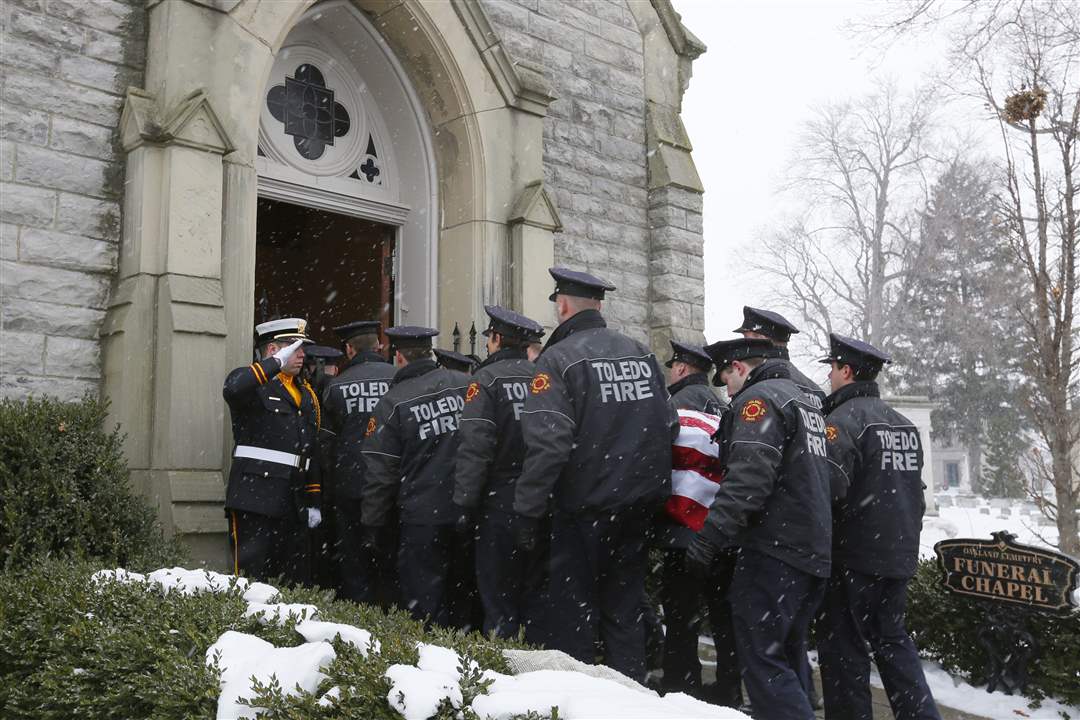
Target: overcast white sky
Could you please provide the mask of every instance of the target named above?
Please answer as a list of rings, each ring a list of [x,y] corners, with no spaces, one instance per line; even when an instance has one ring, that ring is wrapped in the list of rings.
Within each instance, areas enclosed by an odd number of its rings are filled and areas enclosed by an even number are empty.
[[[695,63],[682,115],[694,148],[693,156],[705,186],[704,213],[706,288],[706,337],[710,342],[728,337],[741,320],[742,305],[773,306],[769,290],[748,272],[748,250],[756,233],[777,215],[780,198],[774,193],[783,178],[802,123],[810,117],[815,105],[856,96],[869,90],[874,71],[896,79],[900,87],[909,87],[943,60],[942,48],[929,41],[896,46],[885,53],[866,46],[866,38],[854,38],[841,26],[883,9],[883,3],[864,0],[833,1],[811,0],[673,0],[686,26],[709,47]]]

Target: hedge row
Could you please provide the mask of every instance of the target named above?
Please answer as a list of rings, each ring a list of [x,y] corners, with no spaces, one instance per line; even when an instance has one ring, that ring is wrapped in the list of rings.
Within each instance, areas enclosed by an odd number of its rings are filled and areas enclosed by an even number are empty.
[[[186,720],[215,717],[219,692],[217,668],[206,667],[205,652],[227,629],[253,634],[281,648],[304,643],[292,620],[284,626],[261,625],[257,619],[242,617],[246,606],[239,591],[184,596],[177,593],[165,594],[139,583],[95,585],[89,578],[98,565],[64,560],[47,560],[29,567],[0,574],[0,718],[45,720],[143,718]],[[336,660],[324,671],[328,676],[316,695],[285,697],[279,688],[268,688],[252,702],[271,711],[266,717],[299,720],[311,718],[369,718],[373,720],[401,720],[386,700],[391,686],[383,675],[392,663],[417,663],[416,643],[420,641],[453,648],[485,669],[509,672],[500,650],[515,644],[441,629],[426,630],[403,612],[382,613],[378,608],[331,600],[328,592],[312,590],[282,590],[282,601],[315,604],[322,620],[346,623],[368,630],[381,642],[381,652],[365,660],[353,646],[335,641]],[[317,697],[334,685],[342,688],[340,699],[330,708],[317,706]],[[478,674],[463,679],[462,688],[467,701],[483,688]],[[447,705],[436,717],[440,720],[476,718],[467,707],[461,716]]]
[[[918,648],[923,655],[939,662],[949,673],[962,675],[975,686],[987,683],[986,653],[979,643],[979,633],[986,626],[983,603],[947,592],[941,584],[942,573],[936,561],[923,561],[909,587],[907,621]],[[1037,700],[1050,696],[1069,704],[1080,705],[1080,611],[1074,611],[1064,617],[1034,612],[1028,621],[1028,628],[1041,646],[1037,659],[1030,665],[1027,695]]]

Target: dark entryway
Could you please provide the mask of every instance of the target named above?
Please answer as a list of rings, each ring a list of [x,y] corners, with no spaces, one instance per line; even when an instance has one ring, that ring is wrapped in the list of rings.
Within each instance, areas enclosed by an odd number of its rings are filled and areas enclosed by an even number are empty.
[[[393,226],[278,201],[260,198],[258,202],[255,292],[255,323],[279,317],[305,317],[308,321],[310,335],[320,344],[338,346],[339,342],[330,329],[334,326],[361,319],[381,319],[384,329],[392,324],[394,313],[393,261],[395,232]]]

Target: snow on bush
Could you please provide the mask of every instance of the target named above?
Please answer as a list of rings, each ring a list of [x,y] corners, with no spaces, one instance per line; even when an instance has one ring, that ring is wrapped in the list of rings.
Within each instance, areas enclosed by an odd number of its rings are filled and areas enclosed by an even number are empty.
[[[327,676],[321,671],[337,656],[333,648],[328,642],[311,642],[295,647],[278,648],[266,641],[248,634],[228,630],[206,652],[207,663],[212,666],[216,663],[221,671],[221,693],[218,703],[217,720],[228,720],[257,717],[258,709],[243,705],[242,701],[254,700],[253,682],[268,683],[276,679],[285,695],[313,694]]]
[[[366,659],[370,653],[379,653],[381,648],[380,642],[372,637],[370,632],[346,624],[320,621],[316,620],[305,620],[296,624],[296,631],[302,635],[307,642],[332,641],[337,638],[355,648]]]
[[[0,573],[0,604],[8,612],[0,628],[0,687],[10,688],[0,700],[5,715],[53,720],[152,717],[167,720],[202,718],[252,718],[401,720],[405,718],[445,720],[548,719],[553,711],[561,718],[745,718],[741,714],[676,695],[664,697],[580,672],[530,672],[512,676],[504,651],[533,655],[510,642],[423,626],[402,613],[333,600],[326,591],[273,587],[207,571],[167,568],[142,575],[125,569],[103,570],[61,561],[46,561],[12,573]]]

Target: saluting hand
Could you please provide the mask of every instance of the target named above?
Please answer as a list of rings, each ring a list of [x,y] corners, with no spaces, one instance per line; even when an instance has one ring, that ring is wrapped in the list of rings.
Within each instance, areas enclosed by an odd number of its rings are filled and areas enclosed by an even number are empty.
[[[272,356],[279,361],[283,369],[287,366],[290,360],[297,350],[303,343],[303,339],[298,339],[286,347],[280,349]]]

